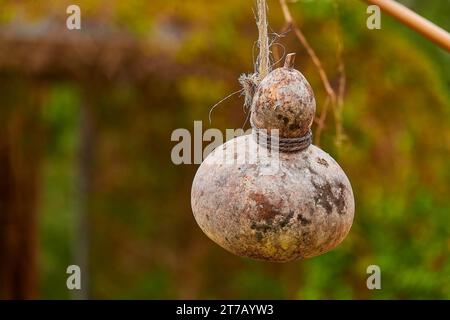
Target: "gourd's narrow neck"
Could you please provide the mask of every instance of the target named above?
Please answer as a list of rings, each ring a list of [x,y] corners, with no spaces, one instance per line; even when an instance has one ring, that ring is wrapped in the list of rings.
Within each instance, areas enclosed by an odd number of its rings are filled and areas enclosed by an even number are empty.
[[[267,129],[263,129],[256,127],[251,121],[252,131],[252,135],[256,142],[260,145],[266,148],[271,150],[289,153],[298,152],[302,151],[308,148],[312,143],[312,138],[313,136],[311,128],[305,135],[298,137],[291,138],[279,137],[278,133],[275,134],[271,132],[269,135]],[[277,131],[277,129],[273,129]]]

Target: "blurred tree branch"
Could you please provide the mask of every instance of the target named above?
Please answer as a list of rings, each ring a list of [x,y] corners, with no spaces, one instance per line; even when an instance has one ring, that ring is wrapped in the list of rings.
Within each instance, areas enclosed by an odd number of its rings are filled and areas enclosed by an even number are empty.
[[[318,127],[317,128],[315,138],[315,144],[320,145],[321,134],[325,126],[329,105],[332,108],[334,113],[336,126],[336,145],[340,147],[343,137],[343,132],[340,118],[340,114],[342,110],[343,102],[343,98],[345,91],[345,66],[342,57],[342,42],[338,43],[338,60],[339,65],[338,69],[340,74],[339,79],[339,86],[337,94],[331,83],[328,76],[323,66],[321,61],[307,39],[294,19],[287,4],[286,0],[279,0],[286,23],[286,24],[283,30],[293,29],[295,35],[307,52],[313,63],[317,69],[321,80],[327,95],[327,98],[321,110],[321,113],[319,117],[315,119]]]

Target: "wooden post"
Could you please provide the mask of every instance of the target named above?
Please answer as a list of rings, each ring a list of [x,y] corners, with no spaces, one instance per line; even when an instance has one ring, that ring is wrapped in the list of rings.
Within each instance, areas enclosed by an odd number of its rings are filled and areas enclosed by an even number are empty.
[[[29,299],[36,298],[37,292],[37,206],[40,190],[40,183],[42,139],[42,128],[40,120],[40,107],[41,87],[28,85],[10,79],[0,84],[0,91],[4,91],[3,97],[13,97],[9,100],[3,101],[2,110],[0,114],[0,299]]]
[[[89,259],[90,237],[89,208],[89,196],[91,188],[93,145],[93,139],[92,134],[93,128],[92,111],[90,101],[90,97],[95,94],[88,90],[84,90],[82,94],[82,103],[80,106],[79,129],[79,138],[77,170],[76,191],[75,201],[76,209],[76,218],[74,247],[75,263],[81,268],[81,290],[74,290],[74,298],[80,300],[89,299],[90,284]]]

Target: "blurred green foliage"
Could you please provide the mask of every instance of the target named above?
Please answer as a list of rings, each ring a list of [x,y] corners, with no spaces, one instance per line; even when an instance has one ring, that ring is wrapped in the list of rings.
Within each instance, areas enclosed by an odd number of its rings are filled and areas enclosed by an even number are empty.
[[[94,107],[95,129],[95,149],[92,192],[89,199],[89,216],[91,227],[90,266],[91,292],[93,298],[242,298],[349,299],[450,298],[450,202],[449,198],[450,166],[450,55],[383,14],[381,31],[371,31],[366,28],[366,5],[359,1],[299,1],[290,5],[294,16],[322,60],[333,82],[336,78],[336,40],[342,37],[348,83],[343,114],[343,125],[347,139],[340,149],[335,148],[333,116],[329,115],[321,146],[340,163],[352,182],[356,203],[354,226],[345,242],[334,251],[313,259],[285,264],[272,264],[235,257],[211,242],[196,225],[190,210],[190,187],[196,165],[174,166],[170,160],[171,132],[178,127],[193,130],[193,120],[203,120],[207,125],[209,108],[220,99],[239,88],[236,80],[241,73],[253,71],[252,49],[257,36],[251,1],[161,0],[100,1],[79,0],[84,21],[93,20],[126,30],[148,44],[149,52],[173,58],[174,76],[166,76],[163,69],[144,87],[136,87],[124,82],[99,84],[91,102]],[[65,267],[73,262],[75,204],[73,199],[79,128],[79,106],[83,98],[79,88],[82,83],[51,83],[43,111],[47,134],[41,215],[41,292],[43,298],[67,298]],[[19,18],[37,21],[51,15],[64,16],[68,1],[48,2],[23,2],[1,1],[0,22],[6,24]],[[289,52],[298,52],[297,68],[303,72],[315,90],[319,112],[324,104],[325,94],[316,69],[291,32],[279,40]],[[241,127],[246,118],[241,99],[233,97],[214,110],[212,126],[224,129]],[[404,1],[410,7],[449,30],[449,1]],[[382,272],[382,290],[368,291],[366,268],[372,264],[380,265]],[[276,32],[282,29],[284,21],[277,1],[268,1],[271,28]]]

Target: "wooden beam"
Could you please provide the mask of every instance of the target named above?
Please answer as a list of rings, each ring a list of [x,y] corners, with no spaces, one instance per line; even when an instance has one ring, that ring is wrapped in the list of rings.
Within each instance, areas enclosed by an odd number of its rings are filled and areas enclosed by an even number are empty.
[[[446,31],[403,5],[393,0],[363,0],[368,3],[379,6],[381,10],[393,17],[413,30],[421,34],[426,38],[430,40],[444,49],[450,52],[450,34]]]

